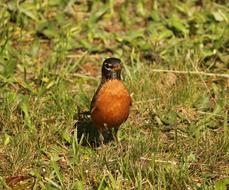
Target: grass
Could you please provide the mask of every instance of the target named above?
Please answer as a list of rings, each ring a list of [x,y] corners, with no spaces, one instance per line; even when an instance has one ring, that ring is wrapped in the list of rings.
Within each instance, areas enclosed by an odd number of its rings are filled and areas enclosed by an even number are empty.
[[[229,131],[228,127],[229,49],[229,4],[225,1],[212,1],[208,0],[198,1],[161,1],[139,0],[134,2],[124,1],[67,1],[55,0],[39,1],[1,1],[0,6],[0,149],[0,189],[152,189],[207,189],[226,190],[229,186]],[[82,146],[76,137],[74,116],[78,107],[83,110],[89,109],[90,101],[99,83],[101,63],[106,57],[120,57],[124,65],[123,79],[133,96],[133,104],[128,121],[122,125],[119,132],[120,144],[112,142],[99,149]]]

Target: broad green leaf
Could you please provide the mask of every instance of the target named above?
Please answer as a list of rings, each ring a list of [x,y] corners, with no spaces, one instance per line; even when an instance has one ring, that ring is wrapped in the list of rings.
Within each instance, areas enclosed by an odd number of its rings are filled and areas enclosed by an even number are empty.
[[[215,186],[215,190],[228,190],[229,182],[229,178],[223,178],[225,179],[221,179],[217,181],[216,180]]]
[[[172,125],[176,123],[177,119],[177,113],[173,111],[169,112],[165,115],[162,116],[161,119],[164,123],[168,125]]]
[[[10,141],[11,137],[7,134],[5,132],[4,139],[4,143],[2,144],[7,145],[11,142]]]
[[[228,21],[227,18],[222,11],[218,10],[219,11],[216,11],[212,13],[214,17],[215,20],[220,22],[224,21]]]
[[[158,22],[160,21],[160,16],[158,11],[157,10],[153,10],[150,16],[151,16],[152,20]]]
[[[209,96],[206,94],[202,94],[204,95],[200,95],[194,103],[193,106],[201,110],[205,110],[209,108],[210,104],[209,106]]]
[[[185,37],[188,33],[189,32],[184,23],[181,19],[174,15],[175,16],[172,16],[169,20],[168,18],[167,23],[169,27],[169,29],[172,29],[170,30],[181,32]]]

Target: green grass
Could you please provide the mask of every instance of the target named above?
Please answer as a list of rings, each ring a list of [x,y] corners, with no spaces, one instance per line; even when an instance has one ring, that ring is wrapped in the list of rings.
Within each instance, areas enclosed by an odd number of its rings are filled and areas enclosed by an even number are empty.
[[[69,1],[65,0],[33,1],[4,1],[0,1],[0,189],[101,189],[172,189],[176,190],[193,189],[203,190],[207,189],[226,190],[229,186],[229,131],[228,127],[229,91],[229,4],[222,0],[218,1],[203,0],[181,1],[164,0],[160,1],[140,0],[132,2],[126,1]],[[78,106],[83,110],[88,110],[91,99],[99,83],[101,65],[104,59],[111,56],[120,58],[124,64],[123,79],[133,97],[133,105],[127,122],[121,126],[119,133],[120,144],[112,142],[99,149],[83,146],[77,141],[74,116]],[[163,70],[169,70],[175,72],[163,72]],[[207,76],[208,72],[216,75]]]

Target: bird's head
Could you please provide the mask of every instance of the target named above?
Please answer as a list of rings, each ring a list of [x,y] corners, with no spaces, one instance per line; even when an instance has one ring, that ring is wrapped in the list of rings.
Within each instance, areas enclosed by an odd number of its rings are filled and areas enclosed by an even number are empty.
[[[120,59],[116,58],[110,58],[106,59],[103,63],[102,70],[102,78],[103,82],[105,80],[116,79],[121,80],[121,73],[123,66]]]

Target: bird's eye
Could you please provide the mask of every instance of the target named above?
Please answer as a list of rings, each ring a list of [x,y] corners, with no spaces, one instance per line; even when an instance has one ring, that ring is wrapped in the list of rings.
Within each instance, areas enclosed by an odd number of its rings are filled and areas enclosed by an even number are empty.
[[[109,63],[107,63],[106,65],[105,63],[105,67],[107,70],[111,70],[113,67],[113,65]]]

